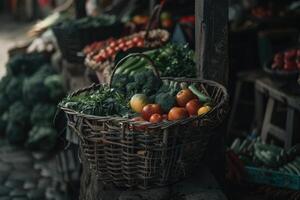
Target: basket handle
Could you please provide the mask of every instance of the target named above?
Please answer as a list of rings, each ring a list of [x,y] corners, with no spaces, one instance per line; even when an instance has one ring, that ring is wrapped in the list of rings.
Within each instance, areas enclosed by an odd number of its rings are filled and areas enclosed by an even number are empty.
[[[156,76],[161,80],[159,73],[153,61],[149,56],[142,53],[134,53],[130,54],[124,57],[120,60],[119,61],[115,66],[112,72],[109,84],[110,89],[112,87],[113,79],[114,76],[116,71],[128,58],[137,56],[140,57],[145,58],[147,60],[151,67],[155,75]]]
[[[159,23],[159,19],[161,11],[165,1],[164,1],[160,4],[155,6],[149,20],[147,25],[146,28],[145,40],[148,40],[150,30],[152,26],[155,22],[158,23]]]

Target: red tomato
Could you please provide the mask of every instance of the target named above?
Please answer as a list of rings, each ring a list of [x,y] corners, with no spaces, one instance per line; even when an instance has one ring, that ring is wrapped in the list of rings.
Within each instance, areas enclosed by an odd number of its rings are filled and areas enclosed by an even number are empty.
[[[139,42],[143,40],[141,37],[137,36],[135,36],[132,40],[133,42],[137,44]]]
[[[197,99],[192,99],[194,100],[190,100],[186,105],[186,109],[188,112],[190,116],[194,116],[198,114],[198,111],[201,106],[202,106],[199,100]]]
[[[129,128],[132,130],[137,131],[145,131],[146,127],[145,125],[133,125]],[[145,121],[142,117],[135,117],[130,120],[136,122],[138,121],[142,121],[140,122]]]
[[[102,54],[99,54],[94,57],[94,58],[96,62],[103,62],[105,60]]]
[[[115,52],[118,52],[120,50],[119,46],[117,46],[114,48]]]
[[[149,121],[149,120],[151,116],[151,115],[156,114],[162,114],[162,110],[159,104],[147,104],[147,105],[143,107],[141,114],[142,114],[143,119]]]
[[[116,41],[118,45],[119,44],[126,42],[125,41],[125,39],[121,38]]]
[[[114,49],[110,47],[107,47],[106,51],[108,56],[110,57],[114,55],[115,53]]]
[[[143,118],[139,116],[140,117],[135,117],[130,120],[133,121],[135,122],[138,121],[144,121],[144,119]]]
[[[113,42],[110,42],[109,46],[113,48],[117,46],[117,45],[116,41],[111,41]]]
[[[163,119],[162,115],[155,113],[156,114],[152,114],[149,120],[151,123],[158,123],[162,121]]]
[[[133,41],[131,40],[127,40],[125,43],[126,46],[133,46]]]
[[[139,47],[144,47],[144,43],[145,42],[141,41],[136,44],[138,48]]]
[[[287,59],[287,60],[291,59],[295,57],[297,53],[297,50],[295,49],[291,49],[293,50],[289,50],[284,53],[285,59]]]
[[[169,111],[168,116],[168,120],[172,121],[177,120],[183,119],[188,117],[189,116],[188,112],[185,108],[179,107],[174,107]]]
[[[118,45],[119,49],[122,49],[123,50],[125,46],[125,43],[121,43]]]
[[[178,105],[182,107],[186,107],[185,106],[190,100],[198,98],[188,89],[184,89],[180,91],[179,91],[176,96],[176,100]]]
[[[284,65],[284,69],[287,70],[293,70],[297,68],[297,63],[294,61],[289,61],[291,62],[286,62]]]

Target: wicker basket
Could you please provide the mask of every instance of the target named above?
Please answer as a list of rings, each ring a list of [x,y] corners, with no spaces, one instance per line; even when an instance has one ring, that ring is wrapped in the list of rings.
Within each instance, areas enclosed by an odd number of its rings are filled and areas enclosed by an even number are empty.
[[[102,40],[106,39],[110,37],[118,37],[122,34],[123,24],[119,22],[114,23],[116,24],[111,25],[95,27],[81,28],[73,28],[65,27],[60,24],[57,25],[52,28],[55,35],[57,39],[58,45],[62,53],[64,58],[69,62],[74,63],[84,63],[84,55],[79,55],[82,50],[86,45],[91,43],[95,41]]]
[[[175,78],[160,78],[164,81],[174,81],[180,83],[196,83],[202,92],[208,95],[212,98],[213,109],[204,116],[196,116],[181,120],[173,121],[164,121],[159,123],[139,122],[134,122],[130,119],[118,117],[86,115],[70,109],[62,107],[68,118],[68,124],[78,135],[81,140],[81,150],[83,154],[89,162],[90,166],[96,173],[100,180],[122,187],[132,187],[147,188],[166,185],[173,183],[187,176],[192,175],[193,171],[201,164],[201,160],[209,140],[210,134],[210,130],[219,125],[223,120],[227,112],[228,95],[225,88],[221,85],[212,81],[195,79]],[[112,76],[113,78],[116,69],[128,58],[134,56],[142,56],[148,59],[153,67],[153,63],[147,56],[137,53],[125,57],[121,59],[114,69]],[[86,91],[96,90],[102,85],[93,85],[89,87],[75,92],[71,95],[77,95]],[[156,70],[154,70],[155,74],[159,76]],[[110,85],[114,79],[111,78]]]

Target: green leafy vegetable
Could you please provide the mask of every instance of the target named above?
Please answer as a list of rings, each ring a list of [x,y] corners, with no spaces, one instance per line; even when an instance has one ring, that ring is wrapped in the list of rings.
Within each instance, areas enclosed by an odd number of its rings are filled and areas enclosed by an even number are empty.
[[[168,77],[195,77],[196,75],[196,69],[194,59],[194,53],[187,45],[175,44],[170,43],[159,49],[150,57],[153,59],[156,66],[161,72],[161,76]]]
[[[77,111],[82,113],[102,116],[115,115],[122,116],[129,112],[129,107],[124,95],[114,89],[110,89],[108,86],[103,86],[95,91],[86,92],[81,94],[77,96],[69,96],[63,100],[60,104],[60,106],[66,107]]]

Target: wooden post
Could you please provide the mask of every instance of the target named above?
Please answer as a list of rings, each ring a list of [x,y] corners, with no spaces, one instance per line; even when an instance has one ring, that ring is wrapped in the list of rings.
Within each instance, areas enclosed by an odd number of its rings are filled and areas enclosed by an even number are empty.
[[[228,8],[228,0],[195,0],[195,35],[196,63],[198,71],[198,77],[216,81],[226,86],[228,81]],[[211,138],[210,145],[208,145],[206,160],[208,166],[220,184],[224,186],[225,181],[225,137],[224,133],[226,129],[225,124],[213,131],[216,132],[215,137]]]
[[[228,10],[228,0],[195,0],[195,6],[196,28],[195,32],[196,38],[196,58],[198,73],[199,77],[207,79],[214,80],[227,86],[228,76]]]

